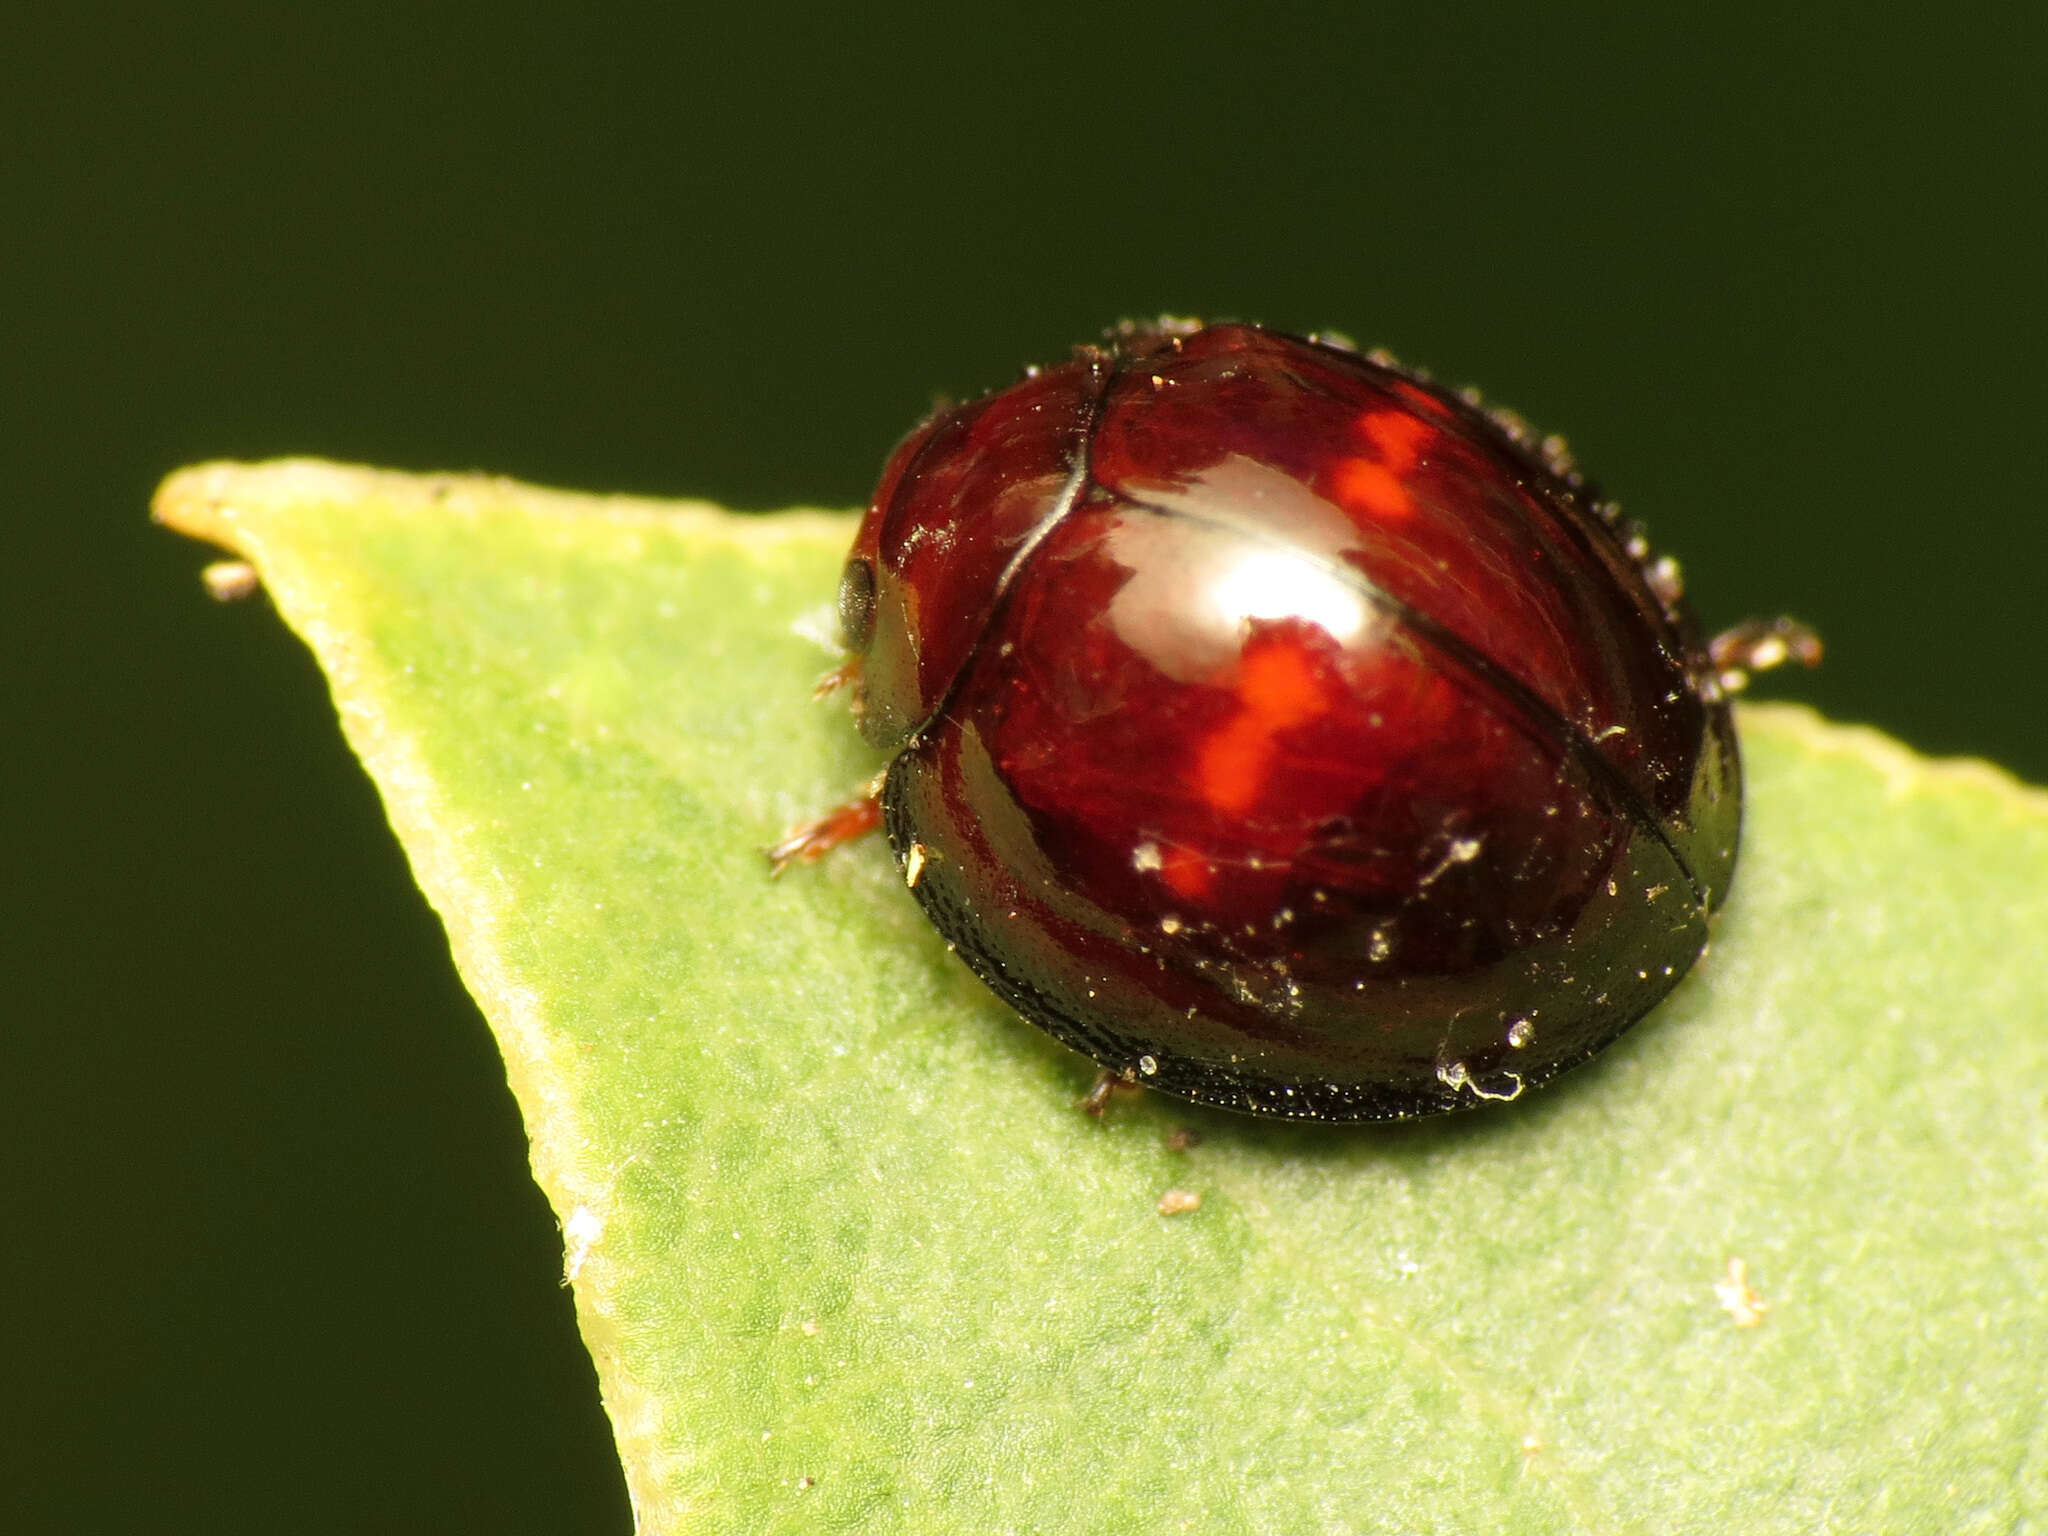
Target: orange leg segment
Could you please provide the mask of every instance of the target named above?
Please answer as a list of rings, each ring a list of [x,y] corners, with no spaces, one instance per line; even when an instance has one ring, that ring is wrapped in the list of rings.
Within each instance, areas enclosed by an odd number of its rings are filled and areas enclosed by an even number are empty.
[[[1726,690],[1736,692],[1746,685],[1751,674],[1789,663],[1811,668],[1820,664],[1823,652],[1822,640],[1812,628],[1795,620],[1782,617],[1773,620],[1748,620],[1712,638],[1708,652]]]
[[[876,830],[882,822],[880,802],[882,779],[879,775],[862,796],[833,808],[821,817],[793,828],[781,839],[764,850],[771,864],[771,873],[778,875],[793,862],[816,862],[836,848]]]

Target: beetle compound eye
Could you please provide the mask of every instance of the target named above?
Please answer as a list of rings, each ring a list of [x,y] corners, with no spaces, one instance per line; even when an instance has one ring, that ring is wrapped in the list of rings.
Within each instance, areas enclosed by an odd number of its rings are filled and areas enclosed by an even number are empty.
[[[854,557],[845,567],[839,589],[838,605],[843,643],[848,650],[856,654],[865,653],[871,641],[874,622],[876,588],[873,567],[866,558]]]

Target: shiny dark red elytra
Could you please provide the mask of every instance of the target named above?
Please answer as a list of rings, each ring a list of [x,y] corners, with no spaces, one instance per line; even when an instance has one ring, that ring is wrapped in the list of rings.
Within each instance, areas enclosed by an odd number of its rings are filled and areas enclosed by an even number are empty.
[[[1512,420],[1350,349],[1243,325],[1137,327],[921,426],[891,458],[846,566],[840,605],[862,733],[891,757],[878,813],[915,898],[979,977],[1025,1017],[1130,1082],[1259,1116],[1391,1120],[1514,1098],[1606,1046],[1671,989],[1699,955],[1734,868],[1741,800],[1736,738],[1716,674],[1667,563],[1651,563],[1639,533]],[[781,856],[812,856],[876,821],[858,802],[784,843]]]

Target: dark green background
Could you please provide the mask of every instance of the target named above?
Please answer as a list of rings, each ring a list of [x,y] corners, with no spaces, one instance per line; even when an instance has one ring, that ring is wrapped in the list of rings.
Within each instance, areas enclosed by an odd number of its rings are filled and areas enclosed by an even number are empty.
[[[893,14],[842,7],[570,16],[433,5],[313,10],[217,3],[10,23],[0,64],[0,463],[5,463],[6,949],[0,1092],[7,1278],[0,1519],[8,1530],[626,1531],[630,1517],[503,1076],[306,659],[262,602],[218,609],[198,589],[204,553],[144,524],[153,481],[197,457],[312,453],[420,468],[487,468],[572,486],[710,495],[747,508],[860,501],[886,448],[938,391],[973,392],[1125,315],[1199,312],[1350,331],[1569,432],[1584,461],[1681,556],[1705,622],[1792,610],[1827,632],[1827,670],[1771,686],[1934,751],[1980,753],[2048,779],[2043,700],[2044,177],[2047,11],[1717,8],[1650,18],[1608,6],[1292,8],[1281,18],[1130,4]]]

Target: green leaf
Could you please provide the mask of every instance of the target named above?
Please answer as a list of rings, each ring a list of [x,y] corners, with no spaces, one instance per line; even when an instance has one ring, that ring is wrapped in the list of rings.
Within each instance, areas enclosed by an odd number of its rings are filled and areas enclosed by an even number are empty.
[[[923,922],[878,845],[770,881],[758,849],[790,823],[841,799],[877,767],[836,707],[811,703],[847,517],[734,517],[701,506],[564,495],[498,481],[287,464],[186,470],[160,492],[159,518],[240,552],[328,672],[338,709],[500,1043],[531,1134],[533,1170],[564,1223],[567,1267],[645,1531],[2014,1531],[2048,1514],[2048,796],[1980,765],[1927,763],[1883,738],[1782,707],[1742,712],[1752,798],[1743,870],[1707,960],[1659,1012],[1591,1066],[1520,1104],[1418,1127],[1336,1130],[1246,1122],[1153,1097],[1120,1100],[1103,1126],[1073,1110],[1093,1070],[991,1002]],[[1169,1189],[1200,1195],[1199,1210],[1160,1215]]]

